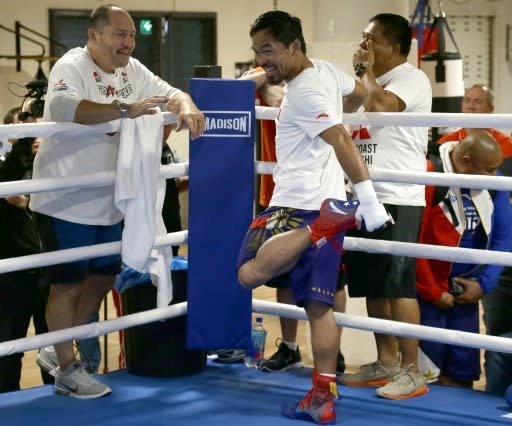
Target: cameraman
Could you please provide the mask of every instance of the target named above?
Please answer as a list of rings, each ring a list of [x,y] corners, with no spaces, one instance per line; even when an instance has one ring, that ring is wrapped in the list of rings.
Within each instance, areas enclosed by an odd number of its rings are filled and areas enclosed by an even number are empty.
[[[0,341],[6,341],[25,337],[32,317],[36,334],[48,332],[45,316],[45,309],[49,288],[43,269],[37,268],[0,274]],[[0,221],[3,225],[0,241],[0,259],[22,256],[41,252],[39,234],[31,212],[28,208],[29,197],[25,195],[0,198]],[[12,148],[0,166],[0,182],[13,181],[31,178],[33,159],[39,147],[39,140],[35,138],[22,138],[17,140],[11,140]],[[20,382],[23,353],[0,357],[0,392],[8,392],[20,389]],[[33,102],[29,100],[16,110],[11,109],[4,119],[4,124],[21,123],[20,114],[26,122],[33,122],[36,118],[31,115]],[[41,374],[44,383],[52,383],[54,379],[42,370]]]

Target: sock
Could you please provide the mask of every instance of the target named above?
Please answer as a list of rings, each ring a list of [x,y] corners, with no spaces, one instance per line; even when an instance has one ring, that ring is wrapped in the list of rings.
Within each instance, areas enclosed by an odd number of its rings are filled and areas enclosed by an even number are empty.
[[[292,341],[284,341],[284,340],[282,341],[290,350],[295,351],[297,350],[297,346],[298,346],[296,342]]]
[[[334,372],[333,374],[327,373],[318,373],[319,376],[330,377],[336,377],[336,375]]]

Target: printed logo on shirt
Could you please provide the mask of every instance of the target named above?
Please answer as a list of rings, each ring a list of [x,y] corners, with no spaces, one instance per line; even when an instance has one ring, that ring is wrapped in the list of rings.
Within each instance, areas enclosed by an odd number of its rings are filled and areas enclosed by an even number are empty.
[[[327,113],[323,112],[319,114],[316,118],[316,119],[329,118],[329,115]]]
[[[97,71],[93,71],[93,77],[96,82],[99,83],[102,81],[101,76]]]
[[[363,127],[359,128],[361,129],[355,130],[353,131],[351,136],[354,140],[358,138],[361,140],[367,139],[371,139],[371,137],[369,133],[367,128]]]
[[[65,91],[70,87],[64,82],[63,78],[53,85],[53,92]]]
[[[128,83],[128,77],[127,73],[123,71],[122,73],[121,71],[122,80],[123,78],[123,83]]]
[[[469,194],[464,193],[462,196],[463,205],[466,221],[465,232],[470,232],[468,233],[474,234],[477,229],[481,223],[480,217],[476,208]]]
[[[122,88],[116,91],[116,94],[120,97],[124,99],[125,99],[130,95],[133,93],[133,88],[131,84],[132,83],[129,83]]]
[[[206,121],[205,131],[202,137],[251,137],[252,111],[203,111]]]
[[[100,95],[107,97],[105,98],[113,97],[117,97],[125,99],[133,93],[133,88],[131,84],[126,85],[120,89],[117,89],[113,86],[109,84],[108,86],[103,85],[99,84],[98,88]]]
[[[110,96],[115,96],[117,91],[116,90],[114,86],[108,85],[106,88],[105,96],[108,98]]]
[[[352,132],[352,138],[355,142],[358,149],[361,155],[367,166],[371,166],[373,163],[373,155],[376,154],[377,148],[377,144],[372,142],[371,135],[366,127],[360,127],[359,129]]]

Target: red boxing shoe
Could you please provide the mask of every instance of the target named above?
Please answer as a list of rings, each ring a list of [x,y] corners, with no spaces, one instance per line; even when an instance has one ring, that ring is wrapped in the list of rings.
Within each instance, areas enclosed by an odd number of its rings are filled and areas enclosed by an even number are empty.
[[[328,241],[333,239],[340,233],[356,227],[356,223],[355,214],[359,205],[359,201],[349,201],[330,198],[323,201],[320,210],[320,214],[316,220],[308,226],[311,233],[311,240],[316,247],[321,247]]]
[[[313,387],[299,403],[294,406],[283,404],[281,411],[284,416],[293,419],[304,420],[323,425],[328,424],[336,424],[336,419],[335,402],[338,396],[336,381],[336,377],[321,376],[315,369],[313,375]]]

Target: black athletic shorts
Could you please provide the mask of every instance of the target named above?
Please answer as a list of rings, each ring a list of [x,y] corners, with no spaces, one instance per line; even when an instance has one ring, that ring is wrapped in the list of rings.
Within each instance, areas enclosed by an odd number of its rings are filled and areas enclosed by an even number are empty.
[[[344,256],[346,268],[348,292],[350,297],[387,298],[416,298],[416,257],[395,256],[387,254],[373,254],[360,251],[347,252]],[[347,232],[346,236],[384,240],[418,243],[423,207],[413,206],[404,206],[385,204],[386,209],[392,216],[395,222],[393,226],[370,233],[365,230],[352,230]]]

